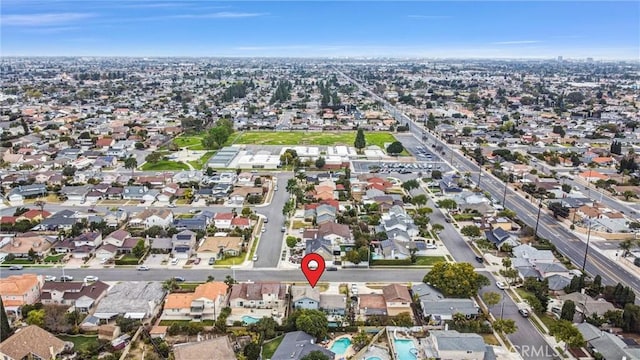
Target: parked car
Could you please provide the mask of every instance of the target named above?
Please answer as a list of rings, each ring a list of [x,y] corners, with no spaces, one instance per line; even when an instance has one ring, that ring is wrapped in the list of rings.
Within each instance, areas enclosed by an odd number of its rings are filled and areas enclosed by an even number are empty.
[[[198,265],[201,261],[201,259],[200,258],[196,258],[193,263],[195,264],[193,265]]]
[[[210,257],[208,261],[209,266],[210,265],[214,265],[215,263],[215,259],[214,257]]]
[[[284,232],[282,233],[286,232],[286,227],[284,226],[281,227],[281,232]]]
[[[506,284],[502,282],[498,281],[496,283],[496,287],[499,289],[504,290],[506,288]]]
[[[336,267],[327,267],[326,270],[329,271],[338,271],[338,268]]]
[[[258,259],[258,255],[254,255],[252,259],[252,261],[257,261]]]
[[[434,244],[426,244],[425,247],[427,249],[437,249],[437,246]]]
[[[484,262],[484,260],[482,256],[476,256],[475,258],[477,262],[482,263]]]
[[[173,203],[171,203],[166,207],[170,208],[174,208],[177,206]]]
[[[84,281],[85,282],[94,282],[98,281],[98,277],[97,276],[87,275],[89,276],[85,276]]]
[[[184,277],[179,276],[175,276],[174,279],[175,281],[179,282],[183,282],[185,281]]]
[[[261,230],[261,232],[266,232],[266,228],[264,225]]]
[[[93,208],[89,208],[87,211],[90,213],[97,213],[97,210]]]
[[[23,268],[23,266],[21,265],[13,265],[9,267],[9,270],[22,270]]]
[[[521,314],[521,316],[525,317],[529,317],[529,311],[526,309],[522,309],[522,308],[517,311]]]
[[[51,275],[48,275],[44,277],[45,281],[56,281],[56,277]]]
[[[634,264],[634,265],[640,267],[640,257],[636,258],[635,257]]]
[[[137,270],[140,271],[147,271],[151,269],[147,266],[145,265],[141,265],[137,267]]]
[[[65,276],[61,276],[60,279],[61,282],[68,282],[73,281],[73,277],[69,275],[63,275]]]
[[[179,261],[179,259],[177,258],[173,258],[171,261],[171,265],[177,265]]]

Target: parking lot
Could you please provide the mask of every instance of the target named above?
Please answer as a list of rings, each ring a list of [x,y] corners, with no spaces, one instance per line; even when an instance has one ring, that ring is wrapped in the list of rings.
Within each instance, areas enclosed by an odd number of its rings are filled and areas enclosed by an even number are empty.
[[[404,163],[380,161],[353,161],[352,163],[354,172],[359,173],[367,173],[376,172],[385,174],[394,173],[405,174],[420,173],[426,173],[432,170],[439,170],[443,172],[449,171],[448,165],[441,161],[421,161],[410,163]]]

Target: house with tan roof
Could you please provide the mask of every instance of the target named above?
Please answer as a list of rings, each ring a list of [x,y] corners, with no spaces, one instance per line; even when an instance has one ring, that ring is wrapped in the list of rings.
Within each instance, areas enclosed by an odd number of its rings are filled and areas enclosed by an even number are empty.
[[[198,286],[193,293],[172,293],[167,296],[165,302],[162,315],[162,320],[191,320],[195,321],[208,320],[216,320],[220,312],[225,306],[228,287],[224,282],[208,282]]]
[[[28,220],[29,221],[40,221],[51,216],[51,213],[47,211],[44,211],[33,209],[30,210],[22,214],[16,218],[16,221]]]
[[[201,245],[197,248],[197,256],[204,259],[214,257],[217,259],[222,259],[226,256],[237,256],[242,252],[243,244],[243,239],[240,237],[215,236],[205,238]]]
[[[359,315],[365,318],[369,316],[376,315],[387,315],[387,308],[385,299],[382,294],[360,294],[358,303],[359,309]]]
[[[29,257],[29,250],[33,250],[38,256],[42,256],[48,253],[53,244],[56,240],[55,236],[49,237],[33,233],[24,233],[11,239],[8,243],[1,247],[0,246],[0,251],[8,254],[12,254],[17,257]]]
[[[65,342],[59,339],[52,334],[41,328],[35,325],[31,325],[18,330],[10,337],[0,344],[0,358],[4,360],[42,359],[50,359],[57,358],[65,349]]]
[[[408,312],[411,316],[413,313],[411,307],[412,299],[407,287],[403,285],[397,284],[392,284],[387,286],[383,287],[383,296],[385,300],[387,311],[387,315],[391,316],[395,316],[404,312]]]
[[[585,180],[591,182],[595,182],[599,180],[606,180],[610,178],[606,175],[594,170],[588,170],[583,172],[578,175],[579,176]]]
[[[7,314],[12,313],[16,315],[20,315],[20,307],[29,304],[33,304],[39,301],[42,287],[44,283],[44,280],[42,276],[33,274],[24,274],[22,275],[15,275],[0,279],[0,295]]]
[[[77,282],[45,282],[42,288],[41,301],[44,304],[52,304],[73,306],[75,310],[85,313],[94,307],[107,292],[109,285],[101,281],[97,281],[92,283]]]
[[[203,358],[204,354],[209,354],[210,358],[214,358],[217,360],[237,360],[232,344],[227,336],[222,336],[209,340],[180,344],[175,345],[173,351],[175,360],[190,360]]]

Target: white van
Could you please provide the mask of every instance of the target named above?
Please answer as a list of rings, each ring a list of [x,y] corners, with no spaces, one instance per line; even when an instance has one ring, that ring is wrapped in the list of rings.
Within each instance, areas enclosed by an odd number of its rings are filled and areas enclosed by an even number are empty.
[[[173,258],[171,261],[171,265],[177,265],[179,261],[179,259],[177,258]]]

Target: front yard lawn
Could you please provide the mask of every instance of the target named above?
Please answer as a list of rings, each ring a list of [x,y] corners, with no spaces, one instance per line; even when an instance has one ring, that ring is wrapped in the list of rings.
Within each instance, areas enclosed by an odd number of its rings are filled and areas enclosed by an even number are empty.
[[[195,288],[203,283],[184,282],[182,283],[178,283],[179,288],[183,290],[195,291]]]
[[[18,258],[11,260],[6,260],[1,264],[8,265],[12,265],[17,264],[15,265],[24,264],[34,264],[34,260]]]
[[[417,259],[415,265],[428,266],[432,266],[440,262],[445,262],[446,260],[444,256],[417,256]]]
[[[215,265],[229,266],[234,265],[238,265],[242,264],[245,260],[246,255],[245,251],[238,256],[232,257],[227,257],[224,259],[220,260],[216,260]]]
[[[62,253],[60,254],[54,255],[50,255],[44,258],[44,262],[58,262],[66,255]]]

